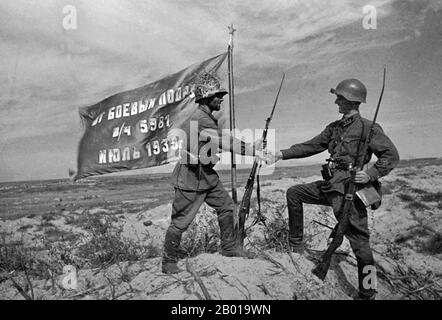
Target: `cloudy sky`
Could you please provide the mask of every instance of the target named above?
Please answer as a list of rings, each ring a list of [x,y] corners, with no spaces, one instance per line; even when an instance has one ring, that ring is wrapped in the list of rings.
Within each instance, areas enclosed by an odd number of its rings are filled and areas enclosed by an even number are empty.
[[[226,49],[228,39],[227,26],[233,23],[237,31],[235,37],[235,73],[237,124],[239,128],[261,128],[273,102],[282,72],[286,72],[286,81],[272,125],[276,130],[276,146],[281,149],[310,138],[321,131],[328,123],[340,117],[329,89],[345,78],[358,78],[369,88],[368,101],[361,109],[363,116],[372,117],[380,90],[383,65],[388,66],[387,87],[378,120],[398,148],[403,159],[442,156],[442,0],[304,1],[290,0],[257,1],[253,0],[196,0],[68,0],[3,0],[0,6],[0,181],[66,178],[68,169],[76,167],[77,145],[83,131],[78,113],[79,107],[93,104],[113,94],[141,86],[222,52]],[[67,13],[62,10],[68,5],[74,5],[77,15],[77,30],[66,30],[62,25]],[[375,6],[377,14],[376,29],[367,30],[363,25],[365,14],[363,8],[368,5]],[[289,161],[283,165],[292,165],[323,161],[327,155],[323,154],[305,160]]]

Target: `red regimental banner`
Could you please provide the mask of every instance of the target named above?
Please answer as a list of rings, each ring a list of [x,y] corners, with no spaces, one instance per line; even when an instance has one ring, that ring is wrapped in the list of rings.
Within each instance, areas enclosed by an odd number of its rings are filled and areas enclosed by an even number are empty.
[[[91,176],[115,172],[158,166],[175,161],[179,158],[179,150],[182,143],[180,136],[173,133],[175,129],[180,129],[189,119],[196,107],[194,91],[194,80],[200,75],[207,72],[215,74],[227,58],[227,52],[200,63],[195,64],[183,70],[159,80],[136,89],[114,95],[94,105],[82,108],[79,112],[85,126],[85,131],[78,148],[77,172],[72,179],[76,180]]]

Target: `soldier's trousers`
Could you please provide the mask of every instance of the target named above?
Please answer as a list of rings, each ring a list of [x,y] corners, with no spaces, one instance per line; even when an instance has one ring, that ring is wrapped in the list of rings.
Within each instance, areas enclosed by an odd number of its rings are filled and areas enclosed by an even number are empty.
[[[163,262],[177,262],[179,258],[179,246],[181,241],[182,235],[188,228],[194,219],[201,205],[205,202],[210,206],[215,209],[217,214],[221,237],[221,248],[224,252],[233,251],[236,247],[234,227],[234,202],[223,186],[220,180],[215,187],[209,190],[201,192],[187,191],[175,188],[175,197],[173,203],[171,223],[167,231],[164,244],[163,257]]]
[[[344,200],[344,195],[335,191],[324,193],[321,188],[323,181],[318,181],[307,184],[295,185],[287,190],[287,201],[289,217],[289,240],[293,243],[303,240],[303,203],[331,206],[337,220],[339,220]],[[369,288],[364,288],[363,282],[364,277],[368,275],[369,270],[374,270],[364,267],[369,266],[374,268],[374,261],[371,249],[369,243],[369,236],[367,212],[365,207],[358,201],[355,201],[349,216],[350,222],[345,235],[349,241],[353,251],[357,259],[358,269],[359,290],[362,294],[371,295],[376,292]]]

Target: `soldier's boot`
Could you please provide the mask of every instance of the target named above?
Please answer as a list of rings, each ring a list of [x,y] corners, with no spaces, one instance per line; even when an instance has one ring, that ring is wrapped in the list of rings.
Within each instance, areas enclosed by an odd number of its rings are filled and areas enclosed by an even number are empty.
[[[358,295],[353,299],[356,300],[376,300],[376,296],[377,292],[376,291],[368,294],[363,292],[359,291]]]
[[[375,263],[373,259],[372,254],[369,248],[364,248],[366,249],[356,251],[355,254],[357,259],[358,279],[358,288],[359,290],[357,300],[375,300],[377,292],[376,290],[377,276],[376,272]]]
[[[182,271],[178,268],[177,263],[179,259],[179,247],[181,240],[182,233],[178,230],[170,226],[168,230],[167,230],[164,244],[162,264],[162,272],[167,274],[176,273]]]
[[[238,236],[234,229],[234,220],[232,215],[226,215],[224,216],[220,216],[218,220],[220,229],[221,243],[221,255],[228,257],[242,257],[252,259],[257,255],[249,251],[243,249],[242,245],[239,240]]]
[[[302,253],[306,248],[306,244],[303,238],[303,210],[299,208],[288,206],[289,222],[289,242],[290,250],[294,252]]]

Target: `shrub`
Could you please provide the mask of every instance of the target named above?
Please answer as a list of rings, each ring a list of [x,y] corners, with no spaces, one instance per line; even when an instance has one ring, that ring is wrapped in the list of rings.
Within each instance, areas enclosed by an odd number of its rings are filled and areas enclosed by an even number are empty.
[[[420,195],[428,193],[426,191],[421,189],[415,188],[411,188],[411,191]]]
[[[264,236],[264,242],[260,244],[264,249],[275,249],[278,251],[286,251],[288,243],[289,235],[289,229],[287,219],[282,219],[284,218],[278,219],[278,218],[268,222],[265,227]]]
[[[425,251],[431,254],[441,254],[442,252],[442,234],[440,233],[436,233],[429,239],[423,247],[424,251]]]
[[[159,256],[159,251],[152,246],[145,246],[130,239],[123,237],[122,232],[122,226],[116,226],[112,223],[118,218],[106,216],[102,217],[92,216],[85,228],[90,234],[85,243],[81,244],[76,251],[77,256],[87,261],[88,265],[93,268],[97,267],[101,267],[106,264],[111,264],[123,261],[138,261],[143,259],[156,257]]]
[[[36,251],[31,248],[25,246],[23,241],[8,243],[5,236],[4,236],[0,245],[0,271],[5,272],[10,272],[14,271],[19,272],[25,272],[31,276],[42,278],[47,276],[47,271],[48,269],[46,265],[36,257],[37,255]]]
[[[434,202],[441,201],[442,199],[442,192],[438,192],[436,193],[427,193],[422,196],[422,201],[429,202]]]
[[[395,175],[407,178],[411,178],[417,176],[417,172],[413,171],[412,172],[408,172],[398,173]]]
[[[271,219],[267,220],[266,223],[265,228],[263,232],[264,236],[264,240],[258,244],[264,249],[275,249],[278,251],[287,251],[288,245],[289,236],[289,232],[288,219],[284,215],[284,211],[286,206],[285,203],[279,204],[275,201],[271,201],[273,202],[274,212]],[[268,211],[267,209],[262,211]]]
[[[193,257],[202,253],[214,253],[218,251],[220,240],[220,232],[216,215],[206,209],[204,209],[199,212],[187,231],[184,233],[181,245],[182,255],[186,255],[190,257]]]
[[[412,196],[408,194],[400,193],[399,195],[398,193],[398,198],[399,198],[403,201],[410,202],[414,200],[415,198]]]
[[[412,209],[418,209],[427,210],[431,208],[427,206],[427,205],[419,201],[415,200],[411,202],[405,207]]]

